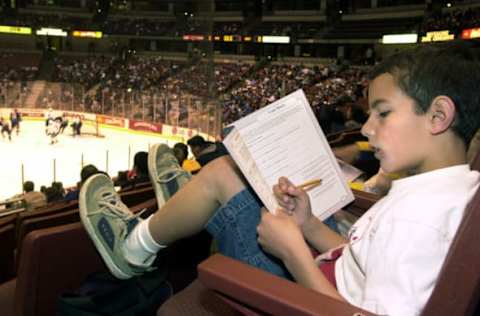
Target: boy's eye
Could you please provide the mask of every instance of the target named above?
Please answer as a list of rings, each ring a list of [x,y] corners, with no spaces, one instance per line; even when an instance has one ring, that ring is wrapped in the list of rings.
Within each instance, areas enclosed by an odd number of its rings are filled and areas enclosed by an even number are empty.
[[[392,111],[382,111],[384,112],[379,112],[378,116],[379,115],[382,119],[383,118],[387,117],[390,113]]]

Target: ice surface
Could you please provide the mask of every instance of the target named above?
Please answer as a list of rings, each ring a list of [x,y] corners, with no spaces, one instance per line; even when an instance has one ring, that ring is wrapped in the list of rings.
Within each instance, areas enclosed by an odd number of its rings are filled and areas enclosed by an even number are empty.
[[[149,144],[166,143],[172,147],[175,142],[159,136],[153,136],[120,130],[101,128],[100,133],[107,137],[101,138],[90,136],[72,137],[69,126],[58,138],[58,143],[50,145],[50,139],[45,133],[44,122],[24,121],[21,125],[21,132],[18,136],[13,133],[11,142],[6,138],[0,137],[0,201],[22,192],[22,164],[24,168],[24,181],[33,181],[35,185],[35,191],[39,190],[41,185],[50,186],[54,180],[62,182],[65,188],[75,185],[80,178],[81,163],[83,155],[83,165],[93,164],[101,170],[108,172],[111,177],[116,176],[118,171],[127,169],[133,165],[133,156],[138,151],[148,151]],[[107,152],[108,154],[108,169],[107,166]],[[54,160],[56,168],[54,172]],[[130,160],[129,157],[129,146],[130,148]]]

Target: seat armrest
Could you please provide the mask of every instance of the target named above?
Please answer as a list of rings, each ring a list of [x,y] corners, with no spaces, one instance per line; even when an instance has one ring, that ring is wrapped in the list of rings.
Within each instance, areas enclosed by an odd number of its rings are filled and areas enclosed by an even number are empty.
[[[340,301],[306,288],[296,283],[281,278],[249,265],[222,255],[217,254],[202,262],[198,267],[199,279],[206,287],[230,299],[267,314],[280,315],[315,315],[319,316],[326,315],[336,315],[361,316],[374,315],[344,302]]]

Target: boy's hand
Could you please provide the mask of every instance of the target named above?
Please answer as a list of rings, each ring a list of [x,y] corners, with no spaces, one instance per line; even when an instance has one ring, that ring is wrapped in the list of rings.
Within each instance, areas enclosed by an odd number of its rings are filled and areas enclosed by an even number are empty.
[[[310,200],[305,190],[298,188],[285,177],[280,177],[277,184],[273,186],[273,192],[276,198],[280,205],[284,209],[287,214],[291,215],[297,224],[297,225],[301,226],[309,220],[312,216]]]
[[[294,252],[298,249],[300,249],[299,243],[305,243],[302,233],[300,229],[292,217],[287,214],[282,210],[279,210],[276,215],[270,213],[264,208],[262,208],[262,214],[260,223],[257,227],[258,238],[258,242],[265,251],[284,261],[287,260],[290,256],[294,256]]]

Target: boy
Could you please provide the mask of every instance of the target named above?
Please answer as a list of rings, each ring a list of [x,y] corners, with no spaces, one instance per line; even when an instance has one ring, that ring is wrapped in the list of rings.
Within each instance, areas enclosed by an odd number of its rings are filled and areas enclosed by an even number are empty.
[[[96,176],[90,179],[82,190],[79,203],[82,221],[112,272],[119,277],[128,278],[148,269],[157,251],[178,239],[193,234],[205,226],[217,240],[221,252],[279,275],[290,276],[304,286],[379,314],[416,315],[420,313],[430,295],[466,205],[479,187],[480,175],[466,164],[466,147],[479,125],[480,92],[474,87],[480,79],[480,63],[472,43],[456,43],[451,46],[422,47],[397,54],[374,69],[370,78],[369,95],[370,117],[361,130],[368,137],[383,170],[388,173],[406,171],[412,176],[393,182],[390,192],[354,224],[347,240],[334,232],[312,215],[307,194],[285,178],[280,178],[273,190],[282,207],[276,216],[261,209],[261,205],[248,187],[232,161],[227,158],[219,158],[204,167],[202,171],[164,204],[158,212],[141,222],[121,203],[108,178]],[[173,171],[179,168],[165,163],[171,154],[154,145],[150,154],[157,157],[157,171],[165,167]],[[307,242],[323,254],[318,259],[336,259],[333,272],[313,259]],[[154,184],[157,193],[161,193],[165,184],[157,180]]]

